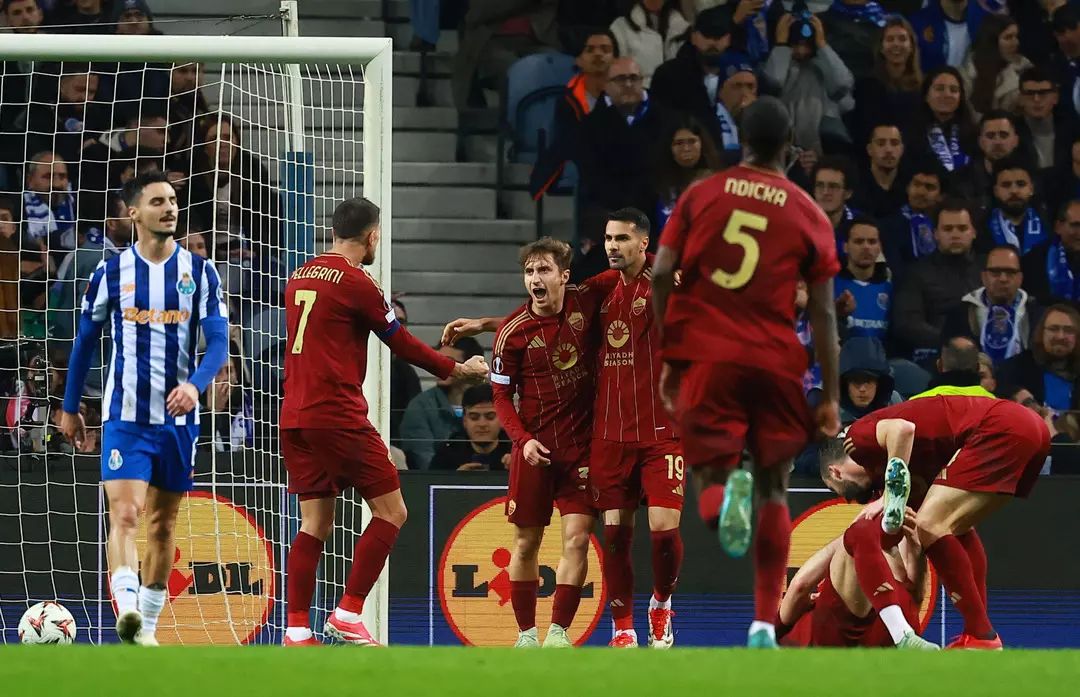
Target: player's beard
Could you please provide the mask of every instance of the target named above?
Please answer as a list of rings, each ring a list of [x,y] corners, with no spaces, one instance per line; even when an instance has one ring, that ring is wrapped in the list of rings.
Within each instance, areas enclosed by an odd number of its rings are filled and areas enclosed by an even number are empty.
[[[871,500],[873,496],[873,490],[870,486],[866,486],[850,481],[842,481],[840,495],[847,501],[867,505]]]

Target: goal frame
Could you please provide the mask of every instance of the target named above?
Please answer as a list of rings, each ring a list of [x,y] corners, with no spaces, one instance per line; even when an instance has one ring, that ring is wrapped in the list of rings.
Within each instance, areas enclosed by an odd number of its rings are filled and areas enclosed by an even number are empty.
[[[381,208],[381,240],[375,262],[366,269],[389,297],[391,285],[392,198],[391,191],[392,159],[392,38],[300,37],[294,0],[281,2],[283,36],[260,37],[250,36],[168,35],[144,36],[112,35],[105,41],[98,35],[68,34],[5,34],[0,46],[0,58],[5,60],[101,62],[124,61],[176,63],[273,63],[287,65],[289,107],[286,111],[291,151],[309,152],[303,117],[301,65],[360,65],[363,70],[363,195]],[[389,442],[390,404],[390,350],[372,335],[368,348],[368,368],[363,390],[373,413],[371,420],[385,441]],[[388,560],[372,593],[375,603],[365,603],[364,620],[376,628],[375,638],[385,645],[388,639]],[[362,527],[367,528],[371,511],[364,504]]]

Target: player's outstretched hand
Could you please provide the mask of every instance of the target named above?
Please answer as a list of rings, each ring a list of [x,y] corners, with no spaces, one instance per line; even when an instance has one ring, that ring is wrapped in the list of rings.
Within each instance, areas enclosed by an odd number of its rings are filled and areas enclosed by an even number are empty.
[[[527,463],[532,466],[546,466],[550,465],[550,459],[545,455],[550,455],[550,451],[536,439],[532,439],[526,443],[523,449],[523,454]]]
[[[841,429],[841,424],[839,414],[839,407],[837,401],[823,401],[814,409],[815,420],[820,437],[828,439],[835,438],[839,433]]]
[[[441,339],[441,344],[445,346],[452,346],[458,339],[477,335],[483,333],[484,329],[482,321],[478,319],[459,318],[445,325]]]
[[[174,417],[186,414],[192,411],[195,407],[198,401],[199,393],[198,389],[192,383],[183,383],[175,388],[168,396],[166,405],[168,414]]]
[[[84,418],[81,413],[70,413],[61,411],[59,421],[59,427],[69,443],[82,450],[86,434],[86,427]]]
[[[456,364],[451,376],[455,379],[483,380],[489,375],[489,368],[486,362],[482,356],[474,356],[465,362]]]
[[[860,513],[856,516],[856,520],[863,519],[873,519],[882,514],[884,506],[884,497],[880,497],[864,507]]]

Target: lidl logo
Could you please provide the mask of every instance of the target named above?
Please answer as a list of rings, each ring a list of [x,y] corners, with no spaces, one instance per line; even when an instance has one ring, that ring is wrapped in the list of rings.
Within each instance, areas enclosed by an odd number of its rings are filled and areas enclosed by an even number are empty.
[[[792,530],[787,579],[790,580],[801,566],[828,543],[842,535],[862,509],[862,505],[848,503],[841,499],[831,499],[807,510],[794,521]],[[933,613],[936,601],[937,575],[931,565],[926,578],[922,604],[919,615],[921,624],[920,631],[925,629]]]
[[[161,644],[203,645],[248,643],[258,635],[266,623],[275,601],[273,554],[262,529],[246,512],[224,497],[193,490],[182,499],[177,519],[174,564],[167,583],[168,601],[161,615],[156,636]],[[145,518],[137,536],[140,558],[145,548],[146,530]]]
[[[479,506],[466,516],[451,533],[441,556],[437,573],[439,598],[442,610],[452,631],[466,645],[511,647],[517,638],[517,626],[511,602],[509,573],[511,529],[504,514],[505,498],[500,497]],[[594,630],[602,615],[604,594],[600,562],[600,546],[596,538],[592,536],[588,554],[588,571],[579,608],[568,634],[575,644],[582,644]],[[539,550],[539,581],[536,617],[542,641],[550,620],[555,588],[555,570],[561,557],[560,516],[556,510]]]

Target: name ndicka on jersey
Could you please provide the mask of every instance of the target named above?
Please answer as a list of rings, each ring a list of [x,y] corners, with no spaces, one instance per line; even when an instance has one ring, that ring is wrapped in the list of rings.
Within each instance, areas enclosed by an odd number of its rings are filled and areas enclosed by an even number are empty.
[[[730,178],[725,181],[725,193],[758,200],[780,207],[786,205],[787,192],[783,189],[759,182],[744,179]]]

